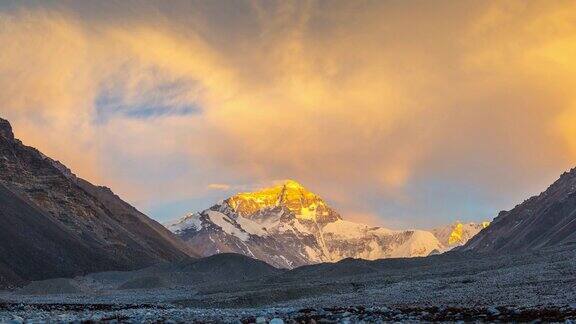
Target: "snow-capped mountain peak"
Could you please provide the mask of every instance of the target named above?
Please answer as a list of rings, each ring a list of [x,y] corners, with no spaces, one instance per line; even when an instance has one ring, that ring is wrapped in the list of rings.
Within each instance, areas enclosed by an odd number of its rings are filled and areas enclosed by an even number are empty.
[[[201,212],[189,214],[178,221],[165,225],[171,230],[187,242],[197,252],[206,256],[219,253],[230,252],[239,253],[262,260],[277,267],[293,268],[297,266],[321,262],[334,262],[346,258],[377,259],[381,258],[425,256],[434,251],[445,251],[449,249],[448,241],[454,239],[468,240],[468,225],[445,228],[437,232],[417,230],[394,230],[357,223],[345,220],[318,195],[310,191],[296,181],[288,180],[278,185],[251,192],[239,193]]]
[[[293,180],[287,180],[278,185],[253,192],[247,192],[236,194],[225,201],[235,212],[244,217],[250,218],[255,215],[264,210],[276,207],[283,207],[293,213],[294,217],[301,220],[323,223],[327,223],[341,218],[342,217],[333,210],[317,195],[313,193],[297,182]]]

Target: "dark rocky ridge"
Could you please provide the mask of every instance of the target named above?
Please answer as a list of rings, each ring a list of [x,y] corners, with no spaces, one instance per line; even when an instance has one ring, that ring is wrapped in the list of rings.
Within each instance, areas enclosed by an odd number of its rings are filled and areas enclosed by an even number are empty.
[[[567,244],[576,243],[576,168],[565,173],[545,191],[538,195],[530,198],[509,211],[501,211],[488,228],[484,229],[468,242],[462,249],[480,252],[517,252]]]
[[[14,140],[14,136],[13,131],[11,125],[7,120],[0,118],[0,134],[1,136],[11,140]]]
[[[96,271],[137,269],[165,261],[180,261],[188,258],[192,253],[180,240],[158,223],[150,219],[112,193],[108,188],[95,186],[77,177],[62,164],[47,157],[34,148],[25,146],[14,137],[10,123],[4,119],[0,120],[0,216],[0,289],[31,280],[83,274]]]

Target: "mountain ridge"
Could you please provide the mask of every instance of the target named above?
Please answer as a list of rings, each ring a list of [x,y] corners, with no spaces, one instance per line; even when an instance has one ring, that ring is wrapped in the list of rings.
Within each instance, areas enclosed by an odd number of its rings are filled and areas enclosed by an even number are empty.
[[[70,276],[95,271],[136,269],[161,262],[183,260],[195,254],[175,236],[161,225],[141,213],[104,187],[96,186],[76,176],[63,164],[48,157],[33,147],[26,146],[15,137],[10,122],[0,118],[0,183],[3,198],[7,205],[0,209],[0,219],[3,225],[0,231],[0,236],[11,237],[3,244],[14,248],[0,248],[0,260],[7,260],[0,267],[0,284],[4,287],[26,281],[44,279],[54,276]],[[42,254],[49,262],[43,263]],[[33,242],[46,242],[39,246]],[[36,228],[46,229],[42,231],[33,230]],[[18,233],[29,233],[28,237]]]
[[[489,227],[483,230],[460,249],[481,252],[517,252],[554,246],[560,244],[576,243],[576,167],[569,171],[565,172],[543,192],[527,199],[509,211],[501,211]]]
[[[480,229],[476,224],[466,224],[465,228],[456,224],[438,233],[448,233],[448,238],[423,230],[394,230],[347,221],[318,195],[310,191],[294,180],[287,180],[282,183],[255,191],[238,193],[201,212],[189,214],[177,220],[164,224],[173,232],[182,238],[201,255],[206,256],[227,252],[238,253],[262,260],[278,267],[289,268],[324,262],[333,262],[348,258],[374,259],[396,257],[426,256],[432,253],[443,252],[461,244]],[[449,243],[449,235],[459,228],[459,241]]]

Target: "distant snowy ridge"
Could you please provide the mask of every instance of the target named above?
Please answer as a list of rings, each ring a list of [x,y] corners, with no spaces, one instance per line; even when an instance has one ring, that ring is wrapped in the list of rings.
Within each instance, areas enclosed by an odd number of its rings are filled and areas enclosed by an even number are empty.
[[[322,262],[334,262],[346,258],[378,259],[384,258],[426,256],[432,253],[443,252],[463,243],[477,232],[476,225],[458,223],[430,231],[418,230],[394,230],[346,221],[317,195],[312,193],[295,181],[289,180],[280,185],[254,192],[241,193],[227,199],[202,212],[189,214],[177,221],[164,224],[173,232],[182,238],[198,253],[205,256],[227,252],[239,253],[262,260],[277,267],[289,268]]]
[[[444,248],[441,252],[450,250],[458,246],[461,246],[465,244],[473,237],[477,234],[483,229],[489,226],[490,222],[486,221],[478,223],[462,223],[458,221],[453,224],[447,226],[435,228],[430,231],[437,237],[441,244]]]

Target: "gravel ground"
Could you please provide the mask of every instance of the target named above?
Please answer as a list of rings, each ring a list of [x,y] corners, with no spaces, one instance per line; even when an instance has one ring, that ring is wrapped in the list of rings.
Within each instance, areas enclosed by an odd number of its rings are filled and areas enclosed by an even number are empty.
[[[74,282],[84,292],[80,294],[48,295],[27,295],[20,292],[0,292],[0,322],[71,322],[75,321],[164,322],[269,322],[277,324],[283,322],[313,323],[317,322],[414,322],[501,321],[527,321],[562,322],[576,320],[576,253],[573,245],[561,248],[518,255],[501,256],[454,254],[417,259],[366,261],[362,260],[346,260],[339,263],[311,266],[253,280],[233,282],[222,284],[196,282],[187,286],[175,286],[150,289],[116,289],[124,284],[122,280],[115,282],[110,277],[118,277],[135,279],[136,275],[113,276],[105,275],[76,278]],[[49,284],[35,283],[35,291],[44,286],[54,289],[54,281]],[[107,278],[104,285],[95,278]]]
[[[501,322],[525,322],[534,321],[570,323],[576,321],[576,308],[568,306],[532,308],[509,307],[466,308],[454,307],[369,307],[359,306],[343,308],[339,307],[294,309],[288,308],[242,309],[202,309],[170,307],[165,305],[111,305],[107,304],[91,305],[81,305],[43,304],[29,305],[5,304],[0,306],[0,322],[6,323],[43,322],[94,322],[159,323],[182,323],[187,322],[210,323],[305,323],[410,322],[465,322],[478,321]]]

